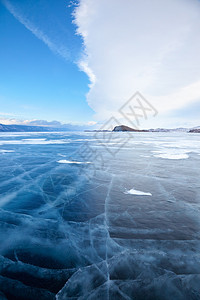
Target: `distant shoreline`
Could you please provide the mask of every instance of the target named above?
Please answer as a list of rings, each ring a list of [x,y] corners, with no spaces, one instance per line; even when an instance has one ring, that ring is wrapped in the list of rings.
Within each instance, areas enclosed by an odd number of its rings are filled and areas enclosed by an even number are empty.
[[[200,126],[199,126],[192,128],[179,128],[169,129],[163,128],[139,130],[140,129],[134,129],[130,127],[123,125],[116,126],[113,130],[109,130],[97,129],[93,130],[85,129],[80,130],[80,128],[78,129],[72,129],[65,127],[58,127],[60,128],[52,127],[37,126],[19,125],[8,125],[0,124],[0,132],[72,132],[76,131],[91,132],[138,132],[181,132],[196,133],[200,133]]]

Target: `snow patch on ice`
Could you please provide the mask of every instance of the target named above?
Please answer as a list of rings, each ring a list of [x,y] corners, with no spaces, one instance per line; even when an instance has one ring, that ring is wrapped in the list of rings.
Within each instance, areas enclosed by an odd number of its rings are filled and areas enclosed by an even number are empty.
[[[152,194],[150,193],[137,190],[133,189],[129,189],[131,190],[125,190],[124,194],[138,195],[140,196],[144,195],[142,196],[152,196]]]
[[[190,152],[190,151],[182,149],[181,150],[179,149],[171,149],[165,148],[167,149],[156,150],[158,151],[152,151],[154,154],[155,152],[154,157],[157,157],[165,159],[172,159],[174,160],[185,159],[189,158],[188,152]]]
[[[189,158],[189,155],[187,154],[172,154],[160,153],[162,154],[154,155],[156,157],[160,157],[160,158],[177,160],[181,159],[185,159]]]
[[[92,162],[84,162],[74,161],[64,160],[60,160],[56,162],[59,162],[57,163],[68,164],[89,164]]]
[[[7,153],[16,152],[13,150],[6,150],[2,149],[1,148],[0,153]]]

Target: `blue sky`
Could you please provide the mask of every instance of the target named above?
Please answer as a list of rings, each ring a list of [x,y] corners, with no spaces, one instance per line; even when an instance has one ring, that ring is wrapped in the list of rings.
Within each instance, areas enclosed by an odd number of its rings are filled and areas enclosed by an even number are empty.
[[[37,37],[13,16],[5,6],[0,2],[0,64],[1,68],[0,77],[0,109],[1,117],[9,117],[19,119],[30,119],[58,120],[65,123],[85,123],[89,121],[94,113],[87,103],[85,96],[89,89],[88,87],[89,81],[87,75],[79,69],[75,63],[81,55],[82,43],[81,37],[75,34],[75,25],[72,24],[72,7],[68,7],[67,1],[56,1],[52,0],[44,1],[19,1],[15,0],[10,2],[20,4],[17,13],[20,11],[23,17],[31,15],[31,22],[35,28],[40,28],[42,32],[48,36],[51,41],[55,42],[56,47],[63,49],[61,55],[54,50],[52,51],[42,40]]]
[[[200,42],[199,34],[200,30],[200,0],[194,0],[130,0],[126,6],[123,0],[81,0],[73,1],[58,0],[0,0],[0,123],[20,123],[27,124],[32,120],[59,121],[63,123],[100,124],[105,122],[113,115],[119,122],[131,126],[119,113],[119,109],[137,90],[159,111],[155,118],[141,119],[141,128],[199,126],[200,112]]]

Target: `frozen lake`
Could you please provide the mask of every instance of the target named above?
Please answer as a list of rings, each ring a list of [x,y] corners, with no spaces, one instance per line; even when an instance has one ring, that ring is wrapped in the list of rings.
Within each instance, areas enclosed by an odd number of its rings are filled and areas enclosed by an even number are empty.
[[[200,300],[200,134],[182,133],[76,133],[72,132],[62,133],[0,133],[0,230],[0,299],[21,300],[52,299],[63,300],[70,299],[91,300],[95,299],[110,300],[126,299],[143,300]]]

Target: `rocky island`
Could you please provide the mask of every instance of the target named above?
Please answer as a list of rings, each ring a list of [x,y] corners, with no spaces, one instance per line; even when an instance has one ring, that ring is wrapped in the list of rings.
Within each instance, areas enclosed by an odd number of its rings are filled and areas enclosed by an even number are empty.
[[[192,129],[188,132],[191,133],[200,133],[200,128],[195,128],[193,129]]]
[[[115,126],[113,130],[111,130],[116,132],[117,130],[117,132],[121,131],[125,131],[138,132],[148,132],[148,130],[144,130],[134,129],[125,125],[121,125],[119,126]]]

